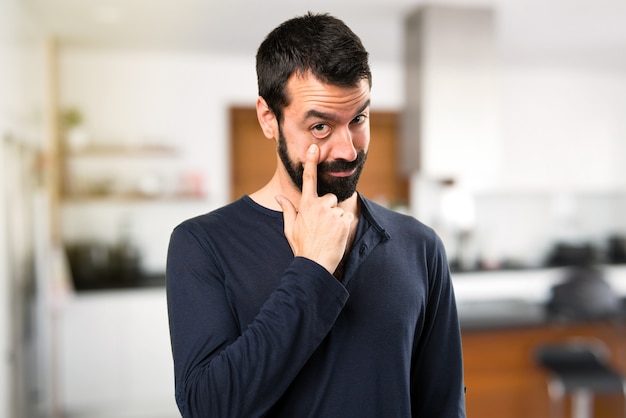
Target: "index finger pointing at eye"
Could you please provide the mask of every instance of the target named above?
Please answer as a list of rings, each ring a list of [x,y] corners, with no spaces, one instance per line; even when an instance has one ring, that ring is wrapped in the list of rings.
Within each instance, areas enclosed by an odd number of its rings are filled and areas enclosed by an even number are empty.
[[[319,157],[319,149],[317,145],[311,144],[307,151],[305,159],[303,175],[302,194],[304,196],[317,197],[317,168]]]

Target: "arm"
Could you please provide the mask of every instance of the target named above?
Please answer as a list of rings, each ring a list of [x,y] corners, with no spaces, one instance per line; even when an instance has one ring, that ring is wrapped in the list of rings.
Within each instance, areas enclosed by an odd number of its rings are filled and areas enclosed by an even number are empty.
[[[250,417],[262,415],[277,401],[334,324],[348,297],[347,290],[331,276],[343,254],[353,216],[339,208],[335,195],[318,196],[316,188],[319,151],[318,146],[312,146],[306,156],[302,194],[298,210],[285,196],[277,198],[283,210],[285,235],[296,257],[285,272],[277,289],[272,293],[248,328],[240,335],[223,283],[223,276],[210,248],[201,244],[207,240],[190,229],[190,225],[177,228],[172,235],[168,257],[168,302],[176,384],[176,397],[179,408],[185,417],[208,416]]]
[[[173,232],[168,256],[167,291],[176,385],[176,399],[183,417],[239,417],[260,416],[276,402],[333,325],[347,298],[347,292],[324,268],[305,258],[296,258],[285,272],[279,285],[262,307],[257,317],[241,335],[227,299],[219,270],[206,250],[197,239],[193,230],[179,227]]]
[[[435,236],[434,245],[431,258],[428,262],[429,290],[425,318],[422,329],[417,332],[419,339],[414,350],[411,374],[412,384],[412,415],[416,417],[465,418],[465,404],[461,339],[457,310],[450,274],[443,246],[439,238]]]

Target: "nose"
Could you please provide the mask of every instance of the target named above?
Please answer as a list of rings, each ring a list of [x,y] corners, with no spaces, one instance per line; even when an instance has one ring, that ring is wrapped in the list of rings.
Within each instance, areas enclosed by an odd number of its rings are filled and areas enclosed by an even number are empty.
[[[337,160],[354,161],[357,157],[357,152],[354,146],[352,135],[349,128],[345,128],[334,132],[332,140],[329,145],[331,147],[328,153],[331,160]]]

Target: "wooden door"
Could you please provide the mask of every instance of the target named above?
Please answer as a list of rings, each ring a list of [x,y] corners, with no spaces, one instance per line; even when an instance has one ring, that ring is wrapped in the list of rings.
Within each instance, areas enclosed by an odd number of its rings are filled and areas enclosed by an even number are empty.
[[[237,107],[230,110],[231,130],[231,197],[235,200],[245,194],[249,194],[259,189],[269,181],[275,170],[277,159],[274,141],[264,136],[258,122],[255,109]],[[390,206],[408,203],[408,179],[400,174],[397,163],[398,122],[399,118],[398,114],[393,112],[372,112],[370,116],[371,139],[368,158],[357,189],[369,198]]]

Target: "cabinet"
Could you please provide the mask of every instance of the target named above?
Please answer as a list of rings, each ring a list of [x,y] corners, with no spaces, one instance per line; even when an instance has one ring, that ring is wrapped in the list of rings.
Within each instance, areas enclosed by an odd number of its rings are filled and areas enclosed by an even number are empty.
[[[469,417],[496,418],[504,417],[511,418],[548,418],[550,409],[546,375],[535,363],[531,353],[538,344],[561,341],[573,337],[586,337],[600,339],[608,346],[612,354],[612,360],[619,369],[626,372],[626,331],[623,324],[607,323],[587,323],[585,324],[549,324],[511,329],[462,330],[465,369],[466,397],[467,414]],[[611,418],[621,416],[624,407],[621,396],[605,396],[596,397],[594,416],[600,418]]]
[[[150,418],[156,417],[169,418],[179,417],[174,398],[173,364],[171,354],[167,321],[167,309],[164,289],[144,289],[119,292],[96,292],[77,295],[68,301],[61,314],[59,327],[60,349],[58,353],[59,375],[59,390],[62,400],[62,407],[67,416]]]

